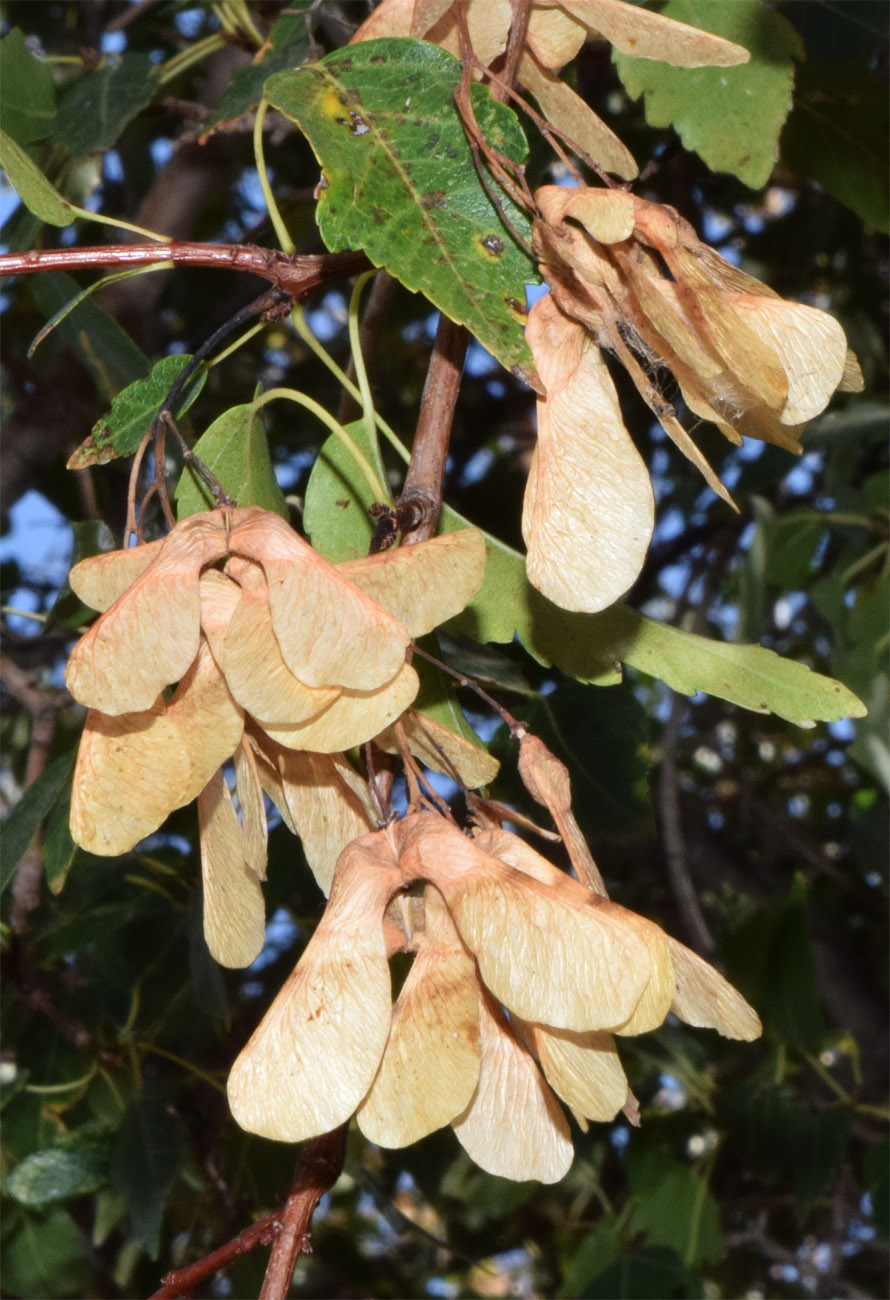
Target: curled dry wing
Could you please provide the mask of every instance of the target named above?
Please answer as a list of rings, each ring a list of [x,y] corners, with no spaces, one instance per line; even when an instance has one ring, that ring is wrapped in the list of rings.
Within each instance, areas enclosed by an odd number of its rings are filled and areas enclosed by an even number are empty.
[[[468,1107],[453,1123],[455,1134],[475,1163],[491,1174],[520,1181],[533,1179],[546,1183],[558,1182],[569,1169],[574,1154],[565,1117],[532,1057],[514,1036],[500,1006],[480,989],[479,1008],[481,1063],[478,1084]]]
[[[391,987],[382,924],[384,909],[402,878],[383,831],[353,842],[340,857],[328,905],[298,964],[235,1063],[228,1078],[228,1096],[233,1117],[247,1131],[281,1141],[296,1142],[327,1132],[348,1120],[371,1087],[390,1031]]]
[[[527,568],[530,581],[548,598],[569,611],[596,612],[613,603],[629,589],[642,568],[654,525],[654,498],[648,471],[624,426],[614,386],[593,337],[577,322],[561,314],[552,296],[539,300],[530,311],[527,337],[548,396],[538,399],[538,439],[530,469],[523,510],[522,529],[528,551]]]
[[[368,597],[296,535],[284,521],[264,511],[242,511],[243,517],[230,532],[229,548],[232,553],[261,564],[266,577],[272,622],[286,666],[302,682],[313,687],[338,685],[361,691],[372,691],[393,679],[403,665],[410,638],[405,626]]]
[[[197,654],[200,632],[200,603],[199,584],[201,569],[226,554],[225,528],[217,515],[198,514],[183,522],[168,535],[147,568],[98,620],[75,646],[66,669],[66,684],[76,700],[111,716],[151,709],[162,688],[181,679]]]
[[[475,964],[452,924],[443,900],[431,886],[425,890],[425,929],[417,934],[419,949],[394,1009],[391,1031],[375,1081],[357,1113],[358,1125],[367,1138],[383,1147],[404,1147],[449,1123],[467,1107],[476,1087],[480,1070],[478,987]]]

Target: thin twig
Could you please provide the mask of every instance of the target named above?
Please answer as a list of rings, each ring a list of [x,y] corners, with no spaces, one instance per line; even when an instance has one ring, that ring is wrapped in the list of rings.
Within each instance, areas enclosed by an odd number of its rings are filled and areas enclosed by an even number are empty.
[[[290,257],[276,250],[247,245],[228,245],[178,241],[167,243],[125,244],[27,251],[0,255],[0,275],[16,275],[42,271],[149,265],[169,261],[177,265],[206,266],[242,271],[267,280],[299,302],[316,288],[369,269],[370,264],[362,252],[350,252]]]
[[[249,1253],[259,1245],[271,1245],[281,1228],[281,1210],[274,1210],[223,1245],[190,1265],[170,1272],[164,1276],[162,1286],[151,1296],[149,1300],[178,1300],[189,1295],[193,1289],[210,1276],[233,1263],[238,1258]]]
[[[322,1195],[332,1187],[342,1170],[346,1147],[347,1123],[328,1133],[306,1141],[301,1147],[291,1192],[280,1215],[281,1229],[273,1246],[259,1300],[285,1300],[289,1289],[297,1256],[301,1253],[311,1253],[308,1231],[312,1215]]]

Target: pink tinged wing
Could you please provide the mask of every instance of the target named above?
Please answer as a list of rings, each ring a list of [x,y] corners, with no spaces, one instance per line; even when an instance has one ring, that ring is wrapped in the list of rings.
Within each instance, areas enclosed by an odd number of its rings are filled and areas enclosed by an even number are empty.
[[[552,126],[565,133],[573,145],[584,151],[602,168],[626,180],[636,178],[638,169],[633,156],[622,142],[580,96],[554,73],[526,51],[520,57],[517,76],[522,85],[534,95],[542,114]]]
[[[560,313],[551,295],[533,305],[526,334],[548,397],[538,400],[538,440],[530,468],[521,526],[528,550],[527,568],[530,581],[547,597],[569,611],[596,612],[613,603],[630,588],[642,568],[654,525],[654,499],[648,471],[624,426],[615,390],[594,339],[582,326]]]
[[[232,697],[206,641],[201,640],[196,658],[178,687],[167,709],[167,720],[178,728],[181,744],[190,761],[189,779],[182,793],[182,805],[195,798],[216,770],[234,754],[242,738],[244,729],[244,714]]]
[[[327,708],[341,693],[341,687],[309,687],[294,676],[285,663],[272,624],[266,580],[260,566],[246,561],[229,561],[240,585],[240,595],[218,650],[218,656],[232,694],[249,714],[262,723],[287,725],[304,722]]]
[[[623,1107],[627,1098],[628,1086],[612,1035],[603,1032],[573,1033],[563,1030],[553,1030],[537,1025],[526,1025],[525,1030],[548,1082],[561,1099],[575,1114],[594,1121],[603,1122],[611,1120]]]
[[[467,1107],[476,1087],[480,1070],[478,990],[475,963],[456,932],[441,898],[433,888],[426,888],[425,930],[419,933],[420,947],[395,1006],[390,1034],[375,1081],[357,1113],[358,1126],[369,1140],[388,1148],[405,1147],[449,1123]]]
[[[497,775],[500,766],[499,761],[478,745],[472,743],[445,726],[410,708],[400,720],[410,752],[427,767],[453,777],[457,776],[468,788],[472,789],[489,784]],[[375,737],[377,745],[387,753],[397,754],[401,751],[393,729],[389,729]]]
[[[189,784],[191,761],[178,727],[167,718],[164,702],[159,698],[151,709],[112,716],[89,710],[78,750],[71,798],[70,829],[73,838],[83,849],[101,856],[115,856],[126,852],[159,827],[171,811],[195,796],[182,794]]]
[[[462,611],[481,585],[484,576],[486,557],[484,536],[478,529],[466,528],[410,546],[387,551],[338,565],[338,571],[402,623],[414,638],[423,635]]]
[[[265,920],[264,900],[258,876],[249,864],[245,830],[240,823],[222,772],[217,770],[198,797],[198,807],[203,888],[203,924],[205,940],[213,958],[226,968],[248,967],[259,954],[264,942]]]
[[[745,294],[726,294],[745,325],[776,355],[787,376],[788,384],[787,397],[780,413],[781,422],[786,425],[799,425],[811,419],[823,410],[843,379],[847,350],[845,333],[839,323],[826,312],[803,304]]]
[[[160,539],[150,543],[95,555],[81,561],[71,569],[68,580],[72,590],[81,601],[92,609],[104,612],[138,579],[155,559],[166,539]]]
[[[398,674],[385,685],[374,690],[362,691],[344,688],[332,704],[308,721],[293,726],[264,723],[262,728],[273,741],[287,748],[312,750],[321,753],[341,752],[371,739],[398,718],[413,701],[419,689],[419,678],[411,665],[404,662]]]
[[[609,1028],[630,1018],[653,972],[649,947],[656,927],[620,907],[592,895],[568,876],[550,886],[488,855],[442,819],[423,815],[405,819],[399,829],[403,850],[400,861],[407,878],[424,878],[435,884],[445,898],[461,936],[475,956],[483,982],[506,1008],[526,1020],[578,1031]]]
[[[199,578],[203,567],[222,557],[226,548],[225,533],[216,514],[198,514],[181,523],[170,533],[147,569],[89,630],[73,650],[66,672],[66,683],[76,700],[111,716],[150,709],[163,687],[181,679],[197,654],[200,632]]]
[[[292,751],[264,742],[263,752],[275,774],[275,782],[271,781],[264,786],[301,841],[307,861],[324,895],[329,894],[337,860],[348,844],[374,830],[376,819],[367,786],[342,754],[321,754],[308,751]],[[260,763],[261,777],[265,778],[265,765]]]
[[[675,940],[668,939],[676,977],[676,989],[671,1009],[678,1018],[693,1026],[711,1028],[728,1038],[752,1041],[761,1035],[762,1025],[755,1011],[730,983],[698,955]]]
[[[287,668],[302,682],[313,687],[338,685],[369,692],[392,680],[404,663],[410,636],[402,624],[368,597],[321,557],[280,518],[263,511],[244,511],[242,521],[231,530],[230,551],[262,565],[266,576],[273,627]]]
[[[341,856],[330,899],[321,920],[298,964],[232,1068],[227,1085],[233,1118],[247,1131],[280,1141],[297,1142],[329,1131],[348,1120],[373,1083],[389,1032],[391,1013],[391,987],[382,926],[383,912],[401,877],[391,853],[387,856],[385,835],[377,833],[351,845]]]
[[[558,1182],[568,1171],[574,1154],[565,1117],[530,1054],[515,1038],[502,1011],[491,998],[481,994],[479,1014],[481,1049],[481,1066],[478,1084],[468,1108],[452,1123],[456,1136],[476,1164],[491,1174],[519,1181],[536,1180],[545,1183]]]
[[[714,66],[735,66],[750,61],[750,53],[743,47],[716,35],[621,0],[560,0],[561,5],[572,17],[585,24],[592,33],[601,35],[622,53],[667,63],[673,66],[691,68]]]

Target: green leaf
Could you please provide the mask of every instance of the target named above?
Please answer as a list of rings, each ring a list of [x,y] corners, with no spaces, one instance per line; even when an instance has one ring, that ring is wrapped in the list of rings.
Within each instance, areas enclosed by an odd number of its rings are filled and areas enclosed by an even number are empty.
[[[81,302],[72,314],[57,323],[56,332],[75,352],[94,380],[101,397],[110,404],[121,389],[146,374],[150,367],[149,359],[117,321],[93,301]],[[31,294],[48,321],[79,292],[77,283],[63,272],[31,276]]]
[[[85,1247],[83,1236],[69,1213],[58,1205],[45,1213],[28,1212],[16,1206],[4,1216],[3,1280],[5,1293],[27,1300],[47,1300],[89,1294],[93,1272]]]
[[[284,14],[274,23],[260,59],[236,70],[215,112],[204,132],[205,137],[220,123],[229,121],[257,107],[263,96],[264,82],[276,72],[294,68],[303,63],[307,53],[309,41],[306,16],[307,0],[293,1],[288,6],[289,12]]]
[[[269,453],[268,443],[261,419],[249,403],[230,408],[217,418],[193,446],[192,451],[216,477],[227,494],[241,506],[259,506],[287,518],[287,506],[282,492],[276,481]],[[215,504],[211,492],[190,465],[185,465],[176,490],[177,509],[179,519],[211,508]]]
[[[0,43],[0,118],[4,122],[7,133],[21,146],[43,139],[49,134],[55,114],[55,96],[53,74],[50,66],[32,56],[26,45],[24,35],[18,27],[13,27]]]
[[[333,564],[367,555],[375,523],[368,512],[375,499],[368,481],[358,468],[348,448],[338,436],[332,434],[324,443],[310,473],[305,495],[303,523],[315,549]],[[346,426],[346,431],[369,461],[382,483],[387,481],[376,438],[369,437],[364,421],[360,420]]]
[[[770,1187],[785,1179],[791,1171],[799,1213],[803,1216],[826,1188],[833,1184],[845,1152],[849,1129],[849,1115],[842,1110],[818,1110],[811,1105],[803,1105],[796,1101],[785,1086],[771,1086],[752,1094],[749,1087],[745,1089],[743,1112],[734,1118],[736,1130],[744,1133],[744,1165],[760,1181]]]
[[[69,226],[75,219],[77,214],[72,207],[51,184],[28,155],[13,138],[4,131],[0,129],[0,165],[25,207],[43,222],[60,227]]]
[[[564,1270],[562,1283],[557,1293],[559,1300],[571,1300],[588,1294],[588,1286],[612,1263],[619,1248],[619,1235],[618,1222],[613,1214],[605,1213],[586,1235],[568,1260]]]
[[[736,67],[685,69],[616,53],[612,55],[620,77],[632,100],[644,96],[647,123],[656,128],[674,126],[686,148],[697,152],[713,172],[731,172],[753,189],[765,185],[778,158],[778,136],[791,107],[794,72],[793,58],[803,58],[803,44],[789,21],[757,0],[669,0],[662,10],[663,15],[732,40],[750,50],[751,62]]]
[[[175,354],[165,357],[154,365],[149,375],[130,384],[114,398],[109,414],[97,421],[90,435],[68,460],[68,468],[80,469],[134,454],[152,422],[156,418],[171,387],[191,360],[189,354]],[[177,406],[176,414],[182,415],[196,399],[204,385],[206,372],[200,371]]]
[[[581,681],[614,686],[620,679],[621,662],[662,680],[673,689],[690,696],[700,690],[757,712],[772,712],[796,724],[863,716],[865,706],[842,684],[757,645],[739,645],[717,641],[669,627],[619,604],[593,616],[562,611],[528,583],[523,555],[486,533],[487,560],[483,584],[465,610],[445,626],[448,635],[462,635],[480,642],[510,642],[515,634],[539,664],[556,666]],[[373,496],[345,448],[335,436],[324,443],[307,485],[304,524],[317,551],[335,563],[366,554],[374,526],[367,512]],[[471,526],[468,520],[445,505],[439,531],[448,532]],[[367,455],[371,450],[359,422],[348,429]]]
[[[54,895],[58,895],[63,888],[77,849],[69,828],[71,792],[73,778],[73,773],[61,791],[47,818],[42,848],[42,853],[48,888]]]
[[[77,157],[83,157],[92,152],[109,149],[114,144],[129,121],[147,105],[160,85],[157,68],[147,53],[126,53],[114,64],[86,73],[65,93],[59,104],[54,135],[55,143]]]
[[[487,535],[488,556],[484,583],[466,610],[446,627],[483,641],[507,642],[515,634],[540,664],[554,664],[581,681],[615,682],[614,664],[621,662],[660,679],[675,690],[690,696],[698,690],[758,712],[771,712],[797,724],[863,716],[864,707],[859,699],[840,683],[757,645],[736,645],[713,640],[661,624],[621,604],[594,615],[567,613],[549,602],[528,584],[522,555]],[[467,521],[447,508],[443,512],[443,532],[467,525]]]
[[[463,324],[508,368],[534,369],[524,338],[525,283],[535,278],[531,262],[509,235],[477,175],[471,151],[453,97],[461,75],[460,62],[436,45],[401,39],[383,39],[347,47],[299,70],[275,74],[266,85],[266,94],[275,107],[301,126],[325,172],[316,215],[323,240],[331,251],[362,248],[375,265],[384,266],[409,289],[422,292],[451,319]],[[479,128],[493,147],[518,163],[526,156],[527,142],[513,112],[493,100],[485,87],[472,86],[472,102]],[[504,209],[512,225],[528,239],[528,219],[504,196]]]
[[[157,1258],[162,1213],[169,1187],[178,1172],[183,1149],[183,1124],[168,1105],[168,1097],[149,1080],[140,1096],[130,1105],[121,1122],[112,1164],[112,1187],[126,1199],[133,1234],[151,1258]]]
[[[647,779],[649,767],[647,755],[648,722],[646,713],[628,687],[618,686],[593,692],[574,682],[566,682],[521,712],[524,721],[570,769],[573,799],[581,828],[589,837],[614,839],[646,828],[650,814]]]
[[[620,1257],[608,1268],[592,1281],[580,1295],[586,1300],[664,1300],[668,1296],[674,1300],[697,1300],[705,1295],[700,1278],[687,1270],[674,1250],[664,1246],[649,1246]]]
[[[886,108],[886,87],[860,65],[836,66],[832,64],[807,62],[798,69],[794,106],[781,137],[782,159],[795,171],[814,180],[883,234],[890,230],[890,169],[888,165],[890,146]]]
[[[93,1122],[84,1125],[64,1137],[54,1146],[31,1153],[12,1170],[7,1181],[7,1190],[14,1200],[26,1206],[42,1206],[95,1191],[108,1182],[113,1134],[104,1124]]]
[[[42,773],[26,790],[5,821],[3,831],[3,851],[0,857],[0,893],[10,883],[21,860],[39,826],[55,803],[72,773],[75,754],[72,750],[49,763]]]
[[[704,1178],[693,1168],[676,1165],[668,1174],[655,1183],[647,1181],[634,1187],[634,1180],[628,1175],[637,1197],[629,1223],[631,1231],[642,1233],[650,1245],[671,1247],[678,1252],[687,1268],[695,1268],[721,1259],[722,1241],[717,1203]]]

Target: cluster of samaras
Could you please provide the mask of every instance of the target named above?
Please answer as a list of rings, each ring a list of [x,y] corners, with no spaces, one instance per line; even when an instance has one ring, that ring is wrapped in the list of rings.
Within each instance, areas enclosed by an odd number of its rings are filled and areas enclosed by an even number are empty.
[[[576,881],[501,826],[496,805],[470,800],[478,815],[470,833],[415,798],[407,816],[381,824],[367,784],[342,752],[367,741],[449,771],[471,787],[490,781],[498,765],[471,744],[410,710],[419,682],[409,660],[412,640],[462,609],[482,580],[485,545],[474,529],[334,567],[321,558],[276,515],[255,509],[221,509],[186,519],[161,541],[84,560],[71,573],[72,588],[101,614],[71,655],[66,677],[73,696],[89,709],[75,774],[70,823],[75,840],[93,853],[122,854],[162,824],[168,813],[196,797],[200,820],[205,934],[213,956],[228,966],[248,966],[264,943],[265,791],[298,835],[329,902],[297,967],[233,1067],[228,1089],[234,1117],[248,1130],[291,1142],[328,1131],[356,1114],[364,1134],[384,1146],[403,1146],[448,1123],[480,1166],[506,1177],[554,1181],[566,1173],[572,1150],[559,1096],[582,1124],[636,1111],[612,1038],[654,1029],[672,1012],[690,1023],[748,1040],[760,1033],[756,1014],[719,974],[651,922],[609,901],[571,815],[566,769],[532,736],[520,737],[520,772],[533,797],[551,809],[579,874]],[[413,965],[393,1007],[388,960],[396,952],[414,953]],[[232,760],[239,815],[222,769]]]

